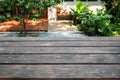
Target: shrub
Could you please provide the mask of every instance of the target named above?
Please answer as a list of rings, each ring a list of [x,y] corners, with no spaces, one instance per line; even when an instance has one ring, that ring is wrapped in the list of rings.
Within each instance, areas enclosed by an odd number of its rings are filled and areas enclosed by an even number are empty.
[[[103,0],[106,10],[106,13],[113,15],[113,19],[112,17],[111,22],[116,24],[120,26],[120,0]]]
[[[80,20],[82,21],[81,24],[79,24],[80,27],[79,28],[81,31],[87,35],[92,36],[110,36],[116,34],[119,29],[117,25],[115,27],[115,23],[113,28],[113,25],[111,25],[111,21],[110,20],[112,17],[112,15],[106,14],[102,11],[104,10],[97,10],[96,14],[94,13],[92,13],[92,11],[88,13],[89,12],[85,13],[82,13],[80,16]]]
[[[6,17],[2,15],[0,15],[0,22],[2,22],[6,21]]]
[[[120,0],[111,0],[113,1],[106,0],[102,0],[104,1],[108,4],[105,4],[106,8],[106,10],[102,9],[101,10],[97,10],[96,13],[92,13],[94,12],[90,10],[87,5],[81,4],[83,3],[79,0],[78,0],[76,4],[76,10],[71,9],[72,11],[74,16],[76,17],[75,22],[77,19],[77,22],[76,22],[78,26],[77,26],[79,31],[83,31],[81,32],[83,33],[90,36],[109,36],[116,35],[120,34]],[[114,6],[113,4],[114,2]],[[112,5],[112,9],[111,7]]]
[[[81,23],[80,18],[79,20],[81,13],[82,13],[86,11],[89,11],[88,6],[83,4],[82,3],[80,0],[76,2],[76,10],[75,10],[71,8],[72,13],[73,15],[74,25],[76,25],[80,23]]]

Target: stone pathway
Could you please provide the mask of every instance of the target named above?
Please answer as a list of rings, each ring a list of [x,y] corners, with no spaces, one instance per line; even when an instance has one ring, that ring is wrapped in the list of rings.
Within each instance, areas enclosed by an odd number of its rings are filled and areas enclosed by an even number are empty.
[[[48,30],[48,32],[78,32],[77,27],[71,24],[71,21],[67,20],[59,20],[57,21],[49,21]]]

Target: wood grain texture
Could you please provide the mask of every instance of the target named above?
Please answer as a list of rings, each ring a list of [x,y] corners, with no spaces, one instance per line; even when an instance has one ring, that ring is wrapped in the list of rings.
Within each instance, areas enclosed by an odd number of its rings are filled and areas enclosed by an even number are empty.
[[[120,37],[88,37],[74,38],[45,38],[33,37],[35,38],[31,37],[26,37],[28,38],[24,37],[2,37],[1,36],[0,41],[6,42],[7,41],[13,42],[11,41],[15,42],[13,41],[17,42],[21,41],[19,42],[25,42],[28,41],[26,42],[31,41],[36,41],[34,42],[39,41],[120,41]]]
[[[38,42],[32,41],[30,42],[0,42],[0,47],[8,47],[6,46],[15,47],[33,47],[31,46],[40,47],[47,47],[51,46],[56,47],[62,47],[60,46],[65,47],[70,47],[68,46],[77,47],[90,47],[88,46],[93,47],[113,47],[111,46],[116,47],[120,47],[120,41],[100,41],[102,42],[98,41],[40,41]]]
[[[0,40],[0,80],[16,80],[19,78],[23,78],[23,80],[26,78],[36,80],[34,79],[41,80],[60,80],[64,79],[69,80],[79,79],[84,80],[102,80],[116,80],[120,78],[120,37],[95,37],[75,38],[34,38],[30,37],[26,38],[22,37],[23,38],[13,37],[14,38],[6,37],[1,37]]]
[[[4,55],[0,55],[0,64],[4,63],[15,64],[20,64],[18,63],[23,64],[21,63],[26,64],[99,64],[97,65],[102,64],[120,64],[120,54],[115,54],[117,55],[113,54],[79,54],[81,55],[77,54],[35,54],[37,55],[33,54],[26,54],[28,55],[22,54],[18,54],[14,55],[12,54],[6,55],[2,54]]]
[[[120,78],[0,78],[0,80],[120,80]]]
[[[3,78],[120,78],[120,65],[0,65],[0,77]]]
[[[71,47],[0,47],[0,53],[57,53],[55,54],[59,53],[63,53],[67,54],[72,53],[120,53],[120,47],[75,47],[69,46]]]

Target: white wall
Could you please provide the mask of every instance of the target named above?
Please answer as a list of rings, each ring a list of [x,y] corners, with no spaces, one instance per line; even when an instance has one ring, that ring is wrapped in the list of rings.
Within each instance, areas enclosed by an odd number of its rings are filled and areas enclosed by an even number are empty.
[[[75,5],[77,0],[74,0],[74,2],[64,2],[58,6],[62,7],[62,11],[60,12],[65,12],[63,11],[67,12],[70,12],[71,11],[70,8],[71,8],[75,9]],[[87,1],[82,3],[85,4],[89,4],[87,5],[91,8],[89,9],[96,11],[96,9],[101,9],[102,8],[101,1],[99,0],[97,1]],[[49,20],[55,20],[56,18],[56,9],[54,8],[49,8],[48,14],[49,16]]]
[[[75,9],[76,0],[73,1],[75,2],[63,2],[63,9],[66,9],[67,12],[71,11],[70,7],[71,8]]]

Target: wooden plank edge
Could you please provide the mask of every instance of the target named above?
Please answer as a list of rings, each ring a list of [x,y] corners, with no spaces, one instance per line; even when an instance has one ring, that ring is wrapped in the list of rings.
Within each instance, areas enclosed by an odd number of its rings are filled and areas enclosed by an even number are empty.
[[[35,37],[0,37],[0,41],[2,42],[3,41],[12,41],[10,42],[14,41],[18,41],[18,42],[22,41],[26,42],[24,41],[65,41],[63,40],[71,41],[75,41],[73,40],[80,41],[97,41],[95,40],[100,41],[102,40],[103,41],[109,40],[107,41],[120,41],[120,37],[88,37],[74,38],[49,38]]]
[[[0,80],[120,80],[120,78],[0,78]]]

